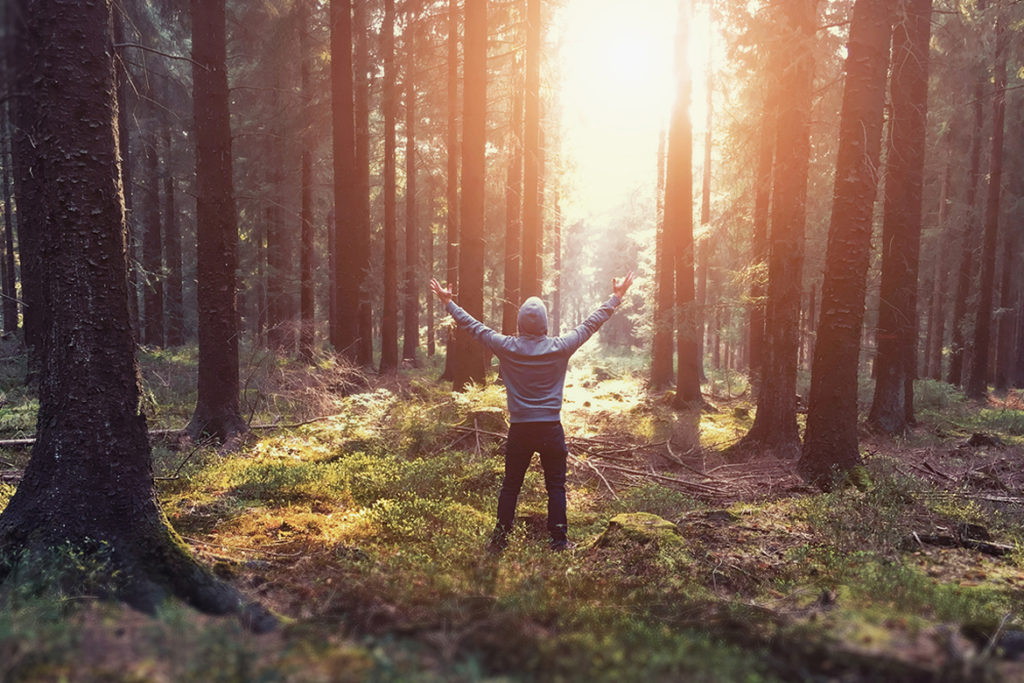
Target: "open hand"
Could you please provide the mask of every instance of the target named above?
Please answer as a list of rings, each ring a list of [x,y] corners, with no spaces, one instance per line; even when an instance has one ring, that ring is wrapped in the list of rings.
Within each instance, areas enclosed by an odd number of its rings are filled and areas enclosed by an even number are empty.
[[[621,299],[623,299],[625,294],[634,281],[634,275],[633,271],[629,271],[624,278],[613,278],[613,293]]]
[[[430,287],[440,300],[445,307],[452,299],[452,293],[450,289],[443,288],[436,278],[432,278],[430,282]]]

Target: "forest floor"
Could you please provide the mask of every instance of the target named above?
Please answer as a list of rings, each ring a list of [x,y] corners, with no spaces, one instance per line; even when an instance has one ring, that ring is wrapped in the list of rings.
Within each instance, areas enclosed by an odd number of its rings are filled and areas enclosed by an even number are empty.
[[[713,409],[687,414],[672,413],[666,396],[648,395],[634,360],[578,356],[567,383],[564,419],[570,447],[569,523],[576,549],[558,554],[548,550],[544,531],[545,495],[539,467],[530,470],[520,501],[519,521],[508,549],[498,556],[485,552],[502,471],[504,393],[500,385],[454,394],[438,380],[437,362],[390,379],[369,378],[325,360],[313,368],[255,353],[246,360],[245,413],[257,427],[242,448],[225,453],[208,444],[184,445],[164,431],[182,427],[194,402],[195,350],[143,353],[142,362],[159,498],[176,531],[215,572],[282,615],[282,627],[265,636],[245,632],[235,620],[203,616],[181,605],[167,605],[155,618],[83,596],[9,589],[0,595],[0,681],[49,680],[393,681],[560,680],[571,681],[1024,680],[1024,407],[1018,394],[976,405],[939,382],[917,383],[918,426],[897,441],[863,432],[864,466],[852,484],[826,494],[807,488],[793,473],[794,462],[747,454],[742,460],[727,449],[751,426],[753,407],[738,378],[715,375],[706,387]],[[12,352],[0,361],[0,439],[31,437],[36,403],[22,385],[23,359]],[[30,453],[15,444],[0,451],[0,510],[10,498]]]

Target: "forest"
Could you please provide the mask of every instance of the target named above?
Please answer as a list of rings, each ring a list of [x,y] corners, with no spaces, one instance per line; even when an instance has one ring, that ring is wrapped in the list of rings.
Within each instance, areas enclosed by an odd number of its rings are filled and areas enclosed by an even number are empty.
[[[1024,681],[1024,1],[1003,0],[0,0],[0,681]]]

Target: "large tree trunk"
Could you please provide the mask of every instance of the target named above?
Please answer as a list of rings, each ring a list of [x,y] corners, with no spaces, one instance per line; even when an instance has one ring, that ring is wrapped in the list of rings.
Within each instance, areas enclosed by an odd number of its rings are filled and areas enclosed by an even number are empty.
[[[382,27],[382,57],[384,78],[382,102],[384,125],[383,196],[384,225],[383,229],[384,253],[383,306],[381,325],[381,353],[380,374],[395,372],[398,367],[398,295],[397,262],[396,171],[395,155],[396,149],[396,83],[394,45],[395,11],[394,0],[384,0],[384,17]]]
[[[115,124],[115,91],[108,2],[18,0],[25,11],[19,32],[37,77],[32,87],[22,90],[15,106],[35,118],[41,136],[30,155],[19,156],[19,173],[45,167],[53,184],[38,211],[44,219],[39,228],[47,270],[45,297],[50,310],[43,330],[37,438],[21,484],[0,517],[0,548],[8,558],[21,556],[27,571],[38,571],[38,562],[55,562],[54,581],[71,574],[74,586],[87,577],[96,582],[86,590],[108,592],[140,609],[153,612],[169,595],[179,596],[199,608],[216,613],[240,612],[257,628],[273,627],[274,619],[196,563],[159,508],[155,494],[145,416],[140,411],[139,378],[129,317],[124,212],[121,196]],[[84,577],[74,563],[53,561],[53,548],[66,543],[86,553],[101,553],[106,562],[102,576]],[[0,579],[21,569],[4,563]]]
[[[798,469],[805,478],[821,487],[830,488],[837,474],[848,470],[860,462],[858,447],[857,372],[865,303],[866,280],[871,248],[872,219],[878,180],[876,176],[880,145],[893,9],[889,0],[856,0],[853,11],[846,64],[846,79],[841,116],[834,194],[815,353],[813,359],[806,432]]]
[[[416,79],[414,75],[416,68],[416,28],[418,5],[407,2],[407,19],[405,33],[406,62],[405,71],[405,92],[406,174],[405,257],[402,358],[416,365],[419,345],[419,287],[421,252],[417,211],[417,168],[415,130],[416,104]]]
[[[373,363],[373,317],[371,301],[365,282],[371,263],[370,148],[370,126],[369,122],[370,96],[370,59],[369,38],[371,28],[367,3],[360,1],[353,8],[353,77],[355,128],[355,175],[356,213],[358,217],[353,245],[357,260],[352,267],[359,280],[358,336],[356,357],[359,364],[369,368]]]
[[[704,403],[700,391],[699,340],[698,313],[695,300],[692,177],[692,124],[689,112],[692,86],[687,55],[692,9],[691,0],[680,0],[677,28],[675,54],[676,95],[672,110],[668,138],[665,208],[665,240],[672,246],[675,269],[675,298],[677,321],[677,364],[675,408],[691,407]]]
[[[198,337],[199,348],[197,404],[186,431],[195,439],[205,433],[225,442],[248,430],[239,409],[239,354],[238,343],[239,319],[236,302],[236,280],[238,235],[232,178],[232,163],[228,81],[226,67],[226,25],[224,0],[191,0],[193,69],[193,97],[195,114]]]
[[[446,91],[447,113],[447,127],[445,144],[447,165],[446,184],[446,276],[448,288],[458,293],[459,193],[458,118],[458,7],[457,0],[448,0],[447,68]],[[454,330],[449,327],[447,336],[445,366],[441,379],[446,380],[453,380],[456,349]]]
[[[542,253],[542,198],[540,188],[541,161],[540,100],[540,72],[542,23],[541,12],[541,0],[526,0],[525,102],[524,147],[523,218],[521,276],[521,299],[541,295],[542,279],[541,257]]]
[[[998,4],[995,9],[998,14],[996,22],[996,49],[994,61],[994,86],[989,181],[986,205],[985,222],[977,312],[970,370],[964,391],[970,398],[983,399],[987,393],[996,257],[1002,179],[1006,76],[1008,41],[1005,25],[1005,14]]]
[[[650,385],[653,390],[662,390],[669,387],[673,382],[674,277],[674,250],[665,232],[664,208],[665,197],[666,135],[663,130],[659,136],[657,163],[656,203],[655,286],[655,292]]]
[[[876,334],[875,389],[868,421],[875,429],[892,435],[905,433],[913,417],[913,381],[916,375],[916,354],[918,331],[916,308],[928,98],[928,66],[930,39],[931,0],[901,0],[892,40],[891,113],[888,125],[887,167],[885,181],[879,314]]]
[[[359,321],[360,291],[365,265],[359,262],[359,252],[354,247],[360,239],[358,234],[363,228],[357,206],[356,181],[354,94],[352,52],[352,23],[351,0],[331,0],[331,55],[334,194],[335,201],[333,255],[334,259],[335,315],[331,322],[331,341],[336,351],[353,361],[358,361],[360,328]]]
[[[465,29],[463,126],[461,232],[459,260],[459,304],[471,315],[479,320],[483,319],[484,228],[486,175],[485,156],[486,133],[487,39],[487,0],[465,4]],[[485,378],[485,357],[482,348],[466,334],[459,332],[456,337],[457,348],[452,380],[455,388],[460,390],[472,383],[482,383]]]
[[[143,202],[143,217],[144,231],[142,248],[143,268],[145,274],[143,303],[144,307],[142,316],[143,343],[160,348],[164,343],[164,314],[163,263],[162,248],[163,244],[160,197],[160,180],[157,136],[151,133],[146,136],[143,160],[145,173],[145,180]]]
[[[300,314],[299,355],[305,362],[312,362],[314,354],[315,334],[315,294],[313,266],[314,254],[314,234],[312,188],[312,166],[310,101],[313,95],[310,84],[311,61],[308,43],[309,22],[308,15],[308,0],[298,0],[298,22],[300,61],[300,86],[303,102],[300,137],[301,154],[300,177]]]
[[[129,305],[132,327],[136,335],[139,336],[139,326],[138,275],[134,256],[136,236],[134,228],[133,203],[134,185],[132,175],[131,134],[131,125],[132,113],[129,108],[129,97],[131,89],[128,85],[131,79],[127,62],[123,54],[124,48],[119,48],[115,58],[115,84],[117,92],[118,112],[118,129],[121,179],[124,202],[126,212],[129,290]],[[128,2],[115,4],[113,11],[113,37],[116,44],[124,44],[126,41],[124,29]]]
[[[786,0],[781,7],[781,39],[788,47],[789,63],[780,63],[773,204],[772,208],[764,351],[761,384],[754,423],[740,445],[766,447],[785,457],[795,457],[799,452],[800,445],[796,416],[796,383],[800,330],[800,315],[808,169],[810,150],[810,118],[814,66],[813,47],[817,14],[817,0]]]

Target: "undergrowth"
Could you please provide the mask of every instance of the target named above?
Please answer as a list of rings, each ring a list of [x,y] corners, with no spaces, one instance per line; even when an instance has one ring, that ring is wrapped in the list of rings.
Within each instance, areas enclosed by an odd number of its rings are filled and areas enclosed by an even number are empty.
[[[938,493],[908,473],[893,452],[869,456],[858,484],[827,493],[722,503],[698,498],[656,480],[610,492],[591,477],[570,477],[569,523],[576,550],[553,554],[546,546],[546,497],[539,467],[528,472],[509,548],[499,556],[486,552],[503,465],[501,429],[466,430],[504,406],[503,389],[493,384],[455,395],[436,381],[437,363],[353,393],[354,375],[327,362],[310,369],[266,360],[259,370],[266,383],[248,396],[258,422],[319,420],[300,426],[262,430],[240,451],[222,454],[209,444],[182,451],[163,445],[154,450],[159,499],[174,527],[214,571],[288,618],[278,633],[253,637],[232,621],[205,617],[171,603],[155,619],[73,592],[30,591],[27,579],[6,590],[0,608],[0,680],[402,680],[473,681],[486,679],[559,681],[892,679],[928,657],[935,676],[995,676],[994,664],[983,656],[985,641],[999,629],[1017,629],[1024,577],[1021,554],[991,559],[961,548],[941,549],[914,544],[912,535],[963,522],[986,524],[1004,540],[1021,539],[1021,523]],[[645,395],[641,368],[591,359],[568,379],[566,424],[569,435],[610,435],[633,442],[656,442],[662,430],[693,430],[697,446],[729,441],[750,426],[753,406],[743,397],[705,416],[673,416],[661,398]],[[186,377],[193,351],[145,353],[144,370],[155,424],[181,424],[193,399]],[[917,396],[924,418],[966,430],[977,424],[1012,440],[1017,418],[968,410],[956,394],[925,384]],[[652,535],[613,536],[614,524],[640,517],[622,513],[650,513],[680,531],[671,542]],[[976,645],[937,663],[932,649],[951,632]],[[0,483],[0,510],[14,488]],[[715,381],[739,389],[723,376]]]

